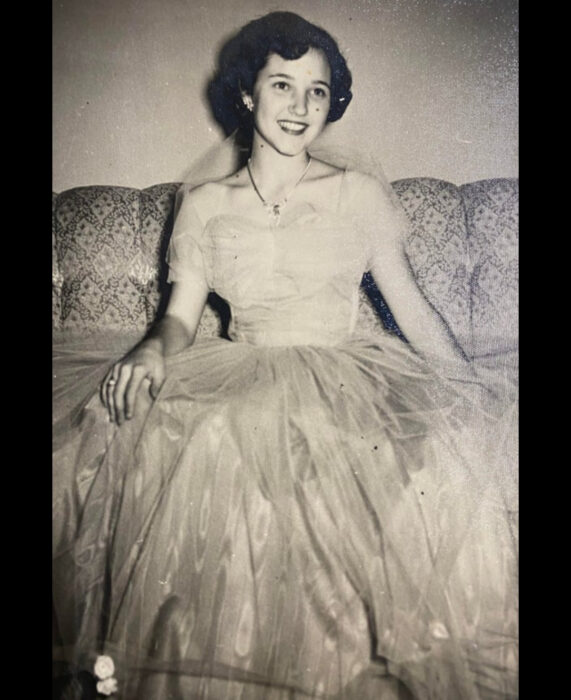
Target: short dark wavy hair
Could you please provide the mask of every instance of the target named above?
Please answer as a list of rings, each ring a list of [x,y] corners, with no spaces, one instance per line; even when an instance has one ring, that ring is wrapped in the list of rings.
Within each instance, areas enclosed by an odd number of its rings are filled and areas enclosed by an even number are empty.
[[[323,29],[307,21],[295,13],[279,11],[270,13],[247,24],[226,42],[220,52],[217,71],[208,87],[208,97],[215,117],[228,136],[238,128],[251,137],[252,115],[243,105],[242,90],[251,95],[258,73],[265,65],[270,53],[275,53],[288,60],[294,60],[301,57],[311,48],[319,49],[326,55],[331,71],[331,100],[327,121],[332,122],[341,118],[352,98],[351,88],[352,78],[345,59],[341,53],[335,40]]]

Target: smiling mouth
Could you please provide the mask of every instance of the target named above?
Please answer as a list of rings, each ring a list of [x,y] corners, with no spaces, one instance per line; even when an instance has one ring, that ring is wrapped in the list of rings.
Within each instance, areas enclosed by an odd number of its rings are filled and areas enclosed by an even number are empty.
[[[299,135],[303,134],[308,127],[308,124],[297,122],[285,120],[279,120],[278,123],[281,129],[286,133],[292,135]]]

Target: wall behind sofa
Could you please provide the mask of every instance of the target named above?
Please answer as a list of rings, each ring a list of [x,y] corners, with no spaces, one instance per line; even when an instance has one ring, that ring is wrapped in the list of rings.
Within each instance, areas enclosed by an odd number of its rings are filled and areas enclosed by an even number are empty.
[[[288,9],[324,26],[337,38],[354,75],[354,100],[344,118],[330,127],[325,139],[345,143],[353,150],[369,153],[381,162],[389,179],[421,175],[443,178],[460,184],[486,177],[517,176],[517,0],[250,0],[53,0],[53,188],[56,192],[79,185],[110,184],[139,187],[182,179],[192,161],[221,139],[221,132],[211,115],[203,92],[222,41],[244,23],[271,10]]]

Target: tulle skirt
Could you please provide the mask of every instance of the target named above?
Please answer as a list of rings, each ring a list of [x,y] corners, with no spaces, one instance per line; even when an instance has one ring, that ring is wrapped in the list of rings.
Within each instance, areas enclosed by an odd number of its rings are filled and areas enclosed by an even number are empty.
[[[119,427],[109,422],[96,390],[110,364],[129,346],[106,341],[98,351],[67,342],[56,347],[54,369],[54,607],[57,630],[55,657],[88,668],[96,654],[109,654],[116,664],[117,697],[126,700],[335,698],[445,700],[517,697],[517,564],[515,466],[515,402],[495,400],[489,390],[430,368],[397,338],[353,339],[334,347],[260,347],[216,339],[203,340],[168,360],[167,378],[155,402],[142,391],[136,417]]]

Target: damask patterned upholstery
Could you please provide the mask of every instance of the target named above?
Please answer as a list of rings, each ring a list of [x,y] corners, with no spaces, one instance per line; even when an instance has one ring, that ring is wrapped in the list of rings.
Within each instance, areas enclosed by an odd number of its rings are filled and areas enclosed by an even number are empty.
[[[175,198],[179,185],[175,183],[166,183],[149,187],[140,191],[140,225],[145,258],[149,263],[149,284],[145,300],[146,306],[146,324],[150,325],[156,317],[161,301],[161,291],[165,285],[167,273],[165,257],[167,240],[172,229]]]
[[[99,328],[118,330],[137,330],[145,327],[147,321],[145,300],[149,282],[149,272],[144,255],[142,233],[139,224],[139,191],[131,188],[108,186],[87,186],[66,191],[58,197],[55,215],[56,249],[57,261],[62,278],[61,295],[61,328],[65,330],[87,330]]]
[[[480,357],[517,348],[518,342],[518,244],[519,214],[518,210],[519,192],[517,179],[494,179],[465,184],[460,188],[465,202],[469,249],[473,264],[473,274],[471,280],[471,318],[473,336],[472,340],[473,356]]]
[[[173,223],[173,212],[178,183],[163,183],[142,190],[112,186],[91,186],[75,188],[53,196],[53,292],[53,329],[83,333],[101,330],[145,331],[165,307],[168,291],[165,255]],[[442,316],[468,354],[483,354],[497,347],[500,341],[488,342],[490,323],[496,323],[499,332],[509,315],[511,332],[516,330],[513,322],[514,298],[517,281],[517,204],[517,180],[491,180],[460,186],[432,178],[412,178],[396,181],[393,186],[411,222],[406,248],[410,264],[425,295]],[[380,331],[379,314],[388,330],[399,333],[396,323],[370,276],[366,274],[361,292],[358,326],[361,330]],[[222,334],[228,322],[228,307],[215,295],[211,295],[197,333],[202,337]]]
[[[61,289],[63,280],[58,261],[56,246],[56,233],[55,220],[56,204],[59,196],[55,193],[52,193],[52,327],[56,330],[61,330]]]
[[[458,187],[451,183],[431,178],[414,178],[395,181],[393,186],[411,222],[411,226],[406,246],[407,255],[417,281],[425,296],[442,316],[461,346],[468,352],[471,342],[470,315],[470,280],[471,267],[466,233],[464,209],[461,194]]]

